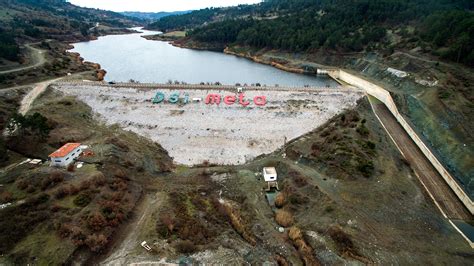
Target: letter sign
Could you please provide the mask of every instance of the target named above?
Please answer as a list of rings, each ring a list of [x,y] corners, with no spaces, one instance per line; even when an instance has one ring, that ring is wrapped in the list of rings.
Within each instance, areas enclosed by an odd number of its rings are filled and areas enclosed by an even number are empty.
[[[242,93],[240,93],[239,96],[239,102],[243,107],[244,105],[244,107],[249,105],[251,103],[249,102],[244,100],[245,95]]]
[[[183,94],[185,95],[183,103],[186,104],[189,102],[189,94],[187,93]]]
[[[255,96],[253,102],[254,100],[255,105],[259,106],[263,106],[266,105],[266,96]]]
[[[169,100],[168,100],[169,102],[174,104],[178,102],[179,98],[179,92],[171,94]]]
[[[222,100],[225,104],[229,106],[233,105],[237,103],[244,107],[250,106],[251,100],[246,100],[244,93],[240,92],[238,96],[234,94],[228,95],[221,95],[217,93],[209,93],[205,99],[205,104],[210,105],[214,104],[219,105]],[[162,92],[158,91],[152,99],[152,103],[155,104],[166,102],[173,104],[187,104],[191,101],[189,93],[184,92],[184,97],[180,99],[180,92],[174,92],[169,95],[169,98],[166,99],[167,96]],[[267,100],[266,96],[259,95],[253,97],[253,103],[257,106],[264,106],[267,104]],[[202,98],[192,98],[192,102],[200,102]]]
[[[233,105],[235,103],[236,99],[236,97],[234,96],[225,96],[224,99],[224,103],[227,105]]]
[[[162,92],[157,92],[155,96],[152,100],[152,101],[153,104],[157,104],[162,102],[164,100],[165,96]]]
[[[206,104],[212,104],[216,103],[218,105],[220,104],[221,96],[218,94],[208,94],[205,101]]]

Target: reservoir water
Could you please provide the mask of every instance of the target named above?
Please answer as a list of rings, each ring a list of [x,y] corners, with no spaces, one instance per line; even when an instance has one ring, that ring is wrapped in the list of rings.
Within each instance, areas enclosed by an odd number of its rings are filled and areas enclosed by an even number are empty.
[[[71,51],[80,53],[84,60],[99,63],[107,72],[106,81],[126,82],[131,79],[141,82],[167,83],[170,79],[195,84],[202,82],[219,82],[223,84],[232,85],[238,83],[245,84],[259,83],[268,85],[301,86],[307,85],[314,86],[337,86],[336,82],[325,76],[311,76],[286,72],[273,67],[257,63],[247,59],[212,51],[201,51],[174,47],[166,42],[146,40],[140,36],[158,33],[154,32],[141,30],[142,33],[123,35],[112,35],[101,37],[97,40],[86,42],[76,43]]]

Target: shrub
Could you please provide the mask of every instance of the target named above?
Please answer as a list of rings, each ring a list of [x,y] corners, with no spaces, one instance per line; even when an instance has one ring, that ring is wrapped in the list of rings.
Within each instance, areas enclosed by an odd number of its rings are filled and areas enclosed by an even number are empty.
[[[101,211],[107,221],[109,226],[115,227],[119,225],[123,220],[125,217],[121,208],[120,207],[120,203],[114,202],[109,200],[105,200],[100,202]]]
[[[8,191],[3,191],[0,195],[0,203],[7,203],[13,200],[13,194]]]
[[[80,207],[84,207],[88,205],[91,201],[92,199],[89,193],[83,193],[85,192],[81,193],[74,199],[73,203],[78,206]]]
[[[303,237],[302,233],[300,229],[294,226],[290,228],[288,233],[289,237],[292,241],[294,241],[298,239],[302,239]]]
[[[369,131],[365,125],[366,124],[362,124],[358,126],[356,130],[361,136],[367,136],[369,135]]]
[[[90,176],[90,179],[94,182],[96,186],[101,186],[105,185],[106,181],[107,181],[105,175],[101,172],[96,172]]]
[[[365,177],[370,177],[373,173],[375,169],[374,165],[372,161],[362,161],[364,162],[360,162],[357,167],[358,171]]]
[[[330,206],[328,206],[325,208],[325,212],[328,213],[330,213],[334,211],[334,207]]]
[[[111,137],[111,138],[106,139],[105,143],[107,144],[111,144],[116,146],[117,147],[121,150],[125,152],[128,152],[129,150],[129,148],[126,143],[119,139],[120,138],[115,137]]]
[[[59,183],[63,181],[64,181],[64,175],[61,171],[57,170],[59,171],[54,171],[50,174],[49,178],[51,181],[51,182],[55,183]]]
[[[95,212],[94,214],[90,215],[87,219],[87,224],[90,229],[94,231],[99,231],[103,229],[107,224],[107,222],[103,215],[101,213]]]
[[[75,163],[70,163],[67,168],[67,171],[70,172],[74,172],[75,170]]]
[[[72,231],[72,226],[69,224],[62,224],[58,230],[59,236],[62,238],[68,238]]]
[[[367,141],[367,147],[372,150],[374,150],[376,146],[377,145],[373,142],[369,141]]]
[[[116,179],[113,183],[109,184],[109,188],[114,191],[126,191],[127,189],[127,185],[125,181],[118,179]]]
[[[276,222],[281,226],[286,227],[293,225],[294,221],[292,214],[285,210],[277,210],[275,218]]]
[[[309,201],[307,197],[302,195],[299,193],[292,193],[289,197],[289,202],[294,205],[297,205],[307,203]]]
[[[44,190],[45,190],[50,187],[53,187],[60,183],[64,181],[64,175],[61,171],[57,170],[50,173],[50,176],[48,177],[43,178],[42,182],[41,183],[41,189]]]
[[[29,185],[29,182],[27,180],[23,179],[22,179],[18,181],[16,186],[17,186],[18,189],[23,190],[27,189]]]
[[[299,187],[302,187],[307,185],[308,183],[307,177],[304,176],[298,173],[296,173],[293,175],[293,179],[294,183]]]
[[[328,233],[332,240],[335,242],[338,249],[341,253],[354,251],[354,245],[349,235],[345,233],[342,229],[336,226],[333,226],[329,228]]]
[[[68,196],[70,192],[68,188],[69,187],[62,186],[56,190],[55,194],[54,194],[56,199],[61,199],[67,196],[67,194]]]
[[[45,203],[49,200],[50,196],[49,195],[45,193],[42,193],[37,196],[32,198],[30,201],[31,204],[40,204]]]
[[[127,179],[127,176],[124,170],[120,169],[117,169],[114,173],[114,177],[122,179]]]
[[[91,235],[86,238],[84,243],[87,245],[92,252],[97,252],[101,250],[105,247],[108,242],[107,238],[102,234],[95,234]]]
[[[191,241],[187,240],[183,240],[176,244],[175,249],[180,253],[189,254],[195,252],[197,249],[195,245]]]
[[[280,192],[280,194],[279,192],[275,199],[275,206],[279,208],[283,207],[287,202],[287,196],[284,192]]]
[[[90,188],[91,184],[91,181],[88,179],[81,181],[80,185],[79,186],[80,190],[83,191],[81,190],[86,190]]]
[[[53,212],[57,212],[63,209],[64,208],[59,205],[55,204],[53,205],[52,205],[50,209],[52,213]]]
[[[78,189],[75,185],[71,184],[72,185],[69,185],[68,189],[70,194],[72,195],[76,195],[79,191],[79,187]]]
[[[276,261],[278,266],[289,266],[290,264],[288,262],[282,255],[277,254],[275,255],[275,259]]]
[[[168,213],[161,213],[157,222],[156,227],[157,232],[163,237],[167,237],[170,235],[171,235],[175,228],[175,223],[173,220],[172,216]]]
[[[30,193],[34,193],[36,191],[36,187],[31,185],[26,189],[26,192]]]

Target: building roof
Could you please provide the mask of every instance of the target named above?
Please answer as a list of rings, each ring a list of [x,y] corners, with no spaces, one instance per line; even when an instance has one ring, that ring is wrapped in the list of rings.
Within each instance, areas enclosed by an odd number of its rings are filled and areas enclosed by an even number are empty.
[[[267,174],[272,175],[277,174],[275,167],[264,167],[263,169],[265,174]]]
[[[64,157],[73,151],[81,145],[80,143],[67,143],[51,154],[48,156],[52,158],[57,158]]]

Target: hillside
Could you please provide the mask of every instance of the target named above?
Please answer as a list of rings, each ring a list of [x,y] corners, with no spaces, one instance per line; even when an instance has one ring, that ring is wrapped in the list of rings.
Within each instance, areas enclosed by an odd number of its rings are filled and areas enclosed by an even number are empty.
[[[114,28],[121,28],[130,27],[139,23],[137,19],[124,16],[113,12],[79,7],[73,5],[63,0],[0,0],[0,66],[4,65],[8,65],[8,61],[18,62],[24,60],[24,54],[19,46],[23,44],[41,41],[47,39],[52,39],[64,42],[72,42],[88,40],[100,35],[112,32]]]
[[[323,1],[293,0],[289,1],[269,0],[257,5],[226,8],[204,9],[180,16],[169,17],[150,24],[149,28],[165,31],[187,29],[189,37],[197,41],[219,43],[223,47],[229,44],[247,45],[258,48],[277,49],[294,52],[313,52],[322,49],[341,53],[377,51],[388,53],[399,47],[409,48],[420,47],[427,52],[445,59],[474,66],[474,15],[471,11],[474,5],[472,2],[463,0],[453,1],[436,0],[424,1],[387,0],[374,2],[365,0],[351,1]],[[401,38],[402,42],[394,46],[393,38]]]
[[[155,21],[165,17],[177,15],[181,15],[186,14],[191,12],[193,11],[184,11],[164,12],[139,12],[127,11],[125,12],[120,12],[120,14],[130,17],[136,18],[144,20],[148,20]]]

